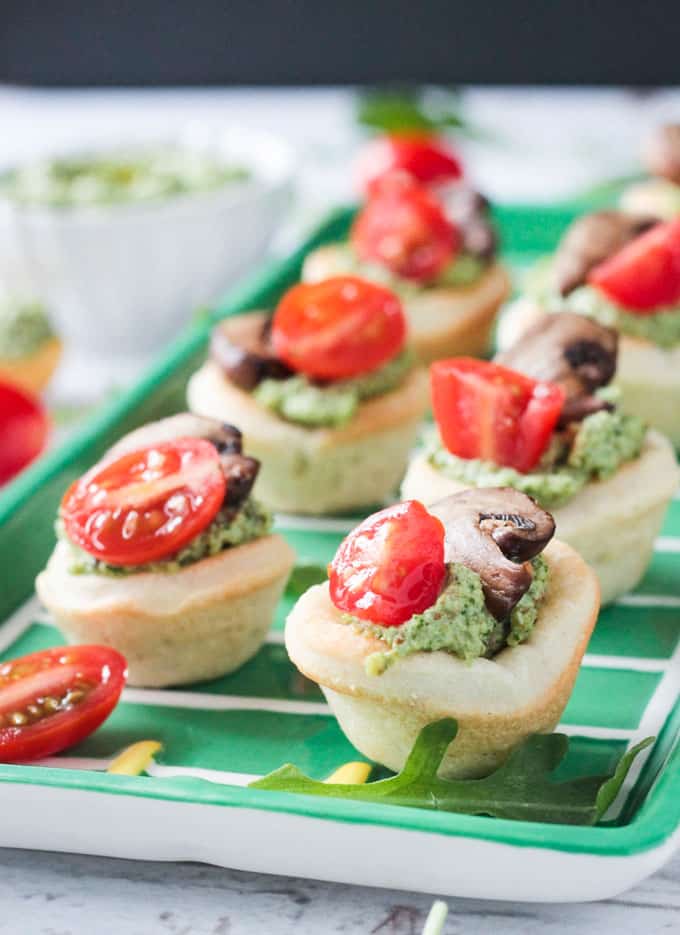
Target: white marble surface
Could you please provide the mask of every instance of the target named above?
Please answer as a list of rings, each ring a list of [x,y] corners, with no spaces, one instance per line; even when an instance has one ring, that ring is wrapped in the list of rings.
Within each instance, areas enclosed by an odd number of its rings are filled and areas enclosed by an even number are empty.
[[[171,865],[15,851],[0,851],[0,932],[10,935],[256,935],[419,935],[432,902],[432,896],[222,870],[194,864]],[[444,935],[487,935],[494,930],[502,935],[606,935],[655,935],[680,931],[680,856],[644,884],[616,899],[597,903],[567,905],[551,904],[523,904],[474,900],[450,899]]]
[[[162,865],[16,851],[0,851],[0,932],[16,935],[240,935],[244,933],[372,933],[410,935],[420,932],[432,898],[424,896],[241,873],[193,865]],[[265,126],[291,139],[300,154],[300,197],[281,244],[289,244],[331,204],[349,197],[348,160],[358,137],[351,120],[351,96],[339,90],[279,91],[45,92],[0,88],[1,163],[6,163],[59,147],[154,130],[163,134],[191,120],[232,121]],[[464,95],[468,114],[477,123],[495,130],[497,143],[463,145],[470,172],[491,195],[502,200],[545,200],[566,197],[589,184],[636,169],[638,139],[657,121],[680,116],[680,90],[638,94],[618,90],[560,91],[473,89]],[[506,935],[539,933],[653,933],[680,931],[680,855],[667,868],[621,898],[597,904],[561,906],[449,900],[450,915],[444,932],[471,935],[496,929]],[[102,395],[107,386],[85,383],[77,388],[92,399]]]

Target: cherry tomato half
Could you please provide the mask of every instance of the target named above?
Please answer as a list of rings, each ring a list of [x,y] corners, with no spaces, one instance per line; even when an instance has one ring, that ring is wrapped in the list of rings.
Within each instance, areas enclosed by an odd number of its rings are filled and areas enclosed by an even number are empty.
[[[402,174],[393,174],[382,179],[356,218],[349,238],[360,259],[379,263],[401,277],[419,282],[427,282],[438,276],[454,257],[460,246],[461,240],[458,230],[448,218],[434,195]]]
[[[272,323],[271,338],[276,355],[290,367],[315,379],[330,380],[347,379],[375,369],[393,358],[403,347],[406,335],[406,322],[400,300],[389,289],[352,276],[337,276],[312,284],[297,284],[284,295],[277,308]]]
[[[469,358],[453,358],[432,363],[430,370],[433,408],[443,444],[452,454],[468,459],[480,459],[526,472],[536,466],[548,445],[564,404],[565,392],[559,385],[541,382],[497,364]]]
[[[102,466],[97,466],[73,484],[62,499],[61,514],[68,537],[87,552],[106,562],[117,565],[135,565],[161,559],[178,551],[210,524],[222,505],[226,489],[226,482],[215,446],[204,439],[183,438],[138,449]]]
[[[0,664],[0,762],[19,762],[50,756],[80,742],[102,724],[117,704],[127,676],[127,665],[123,656],[112,648],[101,646],[79,645],[49,649]]]
[[[640,315],[653,314],[660,308],[677,305],[680,300],[680,219],[667,223],[659,224],[636,238],[607,260],[594,267],[588,277],[588,282],[599,289],[616,302]]]
[[[419,501],[405,501],[371,515],[349,534],[341,544],[329,568],[330,596],[336,607],[357,617],[385,626],[398,626],[415,614],[422,612],[435,603],[445,580],[444,546],[445,530],[440,520],[430,514]]]
[[[43,406],[36,397],[12,384],[0,382],[0,486],[8,481],[34,460],[44,450],[49,430],[49,422]]]
[[[459,179],[463,174],[460,161],[445,141],[431,135],[412,135],[379,137],[369,142],[362,150],[357,161],[357,180],[361,190],[370,193],[381,178],[387,173],[397,170],[406,172],[417,181],[425,185],[431,185]]]

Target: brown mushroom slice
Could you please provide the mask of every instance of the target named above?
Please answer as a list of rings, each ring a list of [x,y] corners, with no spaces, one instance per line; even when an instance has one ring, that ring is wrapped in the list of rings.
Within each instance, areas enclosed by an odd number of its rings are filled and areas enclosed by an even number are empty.
[[[495,254],[497,246],[497,237],[496,232],[489,218],[489,203],[485,196],[466,185],[458,184],[454,186],[446,186],[441,189],[441,196],[447,215],[459,229],[462,240],[462,251],[480,260],[490,261]]]
[[[221,464],[227,483],[225,499],[225,504],[229,506],[241,505],[249,495],[259,472],[260,463],[257,459],[240,454],[225,454],[220,457]]]
[[[658,127],[649,139],[645,147],[644,155],[645,163],[652,174],[666,179],[675,184],[680,185],[680,123],[668,124]]]
[[[533,574],[529,561],[540,553],[554,535],[555,525],[553,517],[528,496],[511,488],[472,488],[448,497],[429,507],[430,512],[441,520],[445,528],[445,562],[460,562],[480,575],[488,610],[499,621],[505,620],[531,585]]]
[[[563,429],[573,423],[581,422],[587,417],[596,413],[605,411],[610,412],[615,411],[615,405],[611,402],[594,395],[580,397],[576,396],[566,400],[563,406],[557,425],[558,430]]]
[[[610,211],[596,212],[582,216],[571,224],[559,245],[554,261],[554,273],[556,286],[561,295],[566,295],[579,286],[584,284],[591,269],[614,254],[634,238],[657,223],[656,219],[630,216],[618,211]]]
[[[192,437],[204,439],[214,444],[219,454],[221,467],[227,482],[225,505],[231,507],[240,506],[250,493],[259,472],[260,462],[256,459],[242,454],[242,433],[238,428],[228,423],[223,423],[212,418],[188,414],[188,420],[184,424],[187,429],[186,433]]]
[[[607,385],[616,373],[618,346],[618,333],[589,318],[570,312],[560,312],[543,316],[525,332],[513,346],[495,357],[496,362],[539,380],[557,383],[565,389],[568,398],[590,394],[597,388]]]
[[[242,433],[233,425],[202,417],[198,417],[204,423],[202,427],[197,424],[196,428],[201,430],[201,434],[196,436],[204,438],[214,444],[220,456],[220,463],[227,482],[225,505],[230,506],[240,505],[250,493],[259,472],[260,462],[256,459],[242,454]]]
[[[253,389],[264,379],[284,379],[292,375],[292,371],[276,357],[269,343],[269,317],[261,313],[251,313],[225,320],[216,326],[212,332],[210,349],[211,357],[219,366],[227,378],[242,389],[249,391]]]

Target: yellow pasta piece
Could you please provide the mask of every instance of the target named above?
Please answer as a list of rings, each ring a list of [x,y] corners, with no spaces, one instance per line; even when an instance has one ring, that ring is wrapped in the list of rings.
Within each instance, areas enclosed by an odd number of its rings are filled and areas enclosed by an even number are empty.
[[[135,743],[128,747],[112,760],[107,770],[110,774],[136,776],[145,771],[152,761],[154,756],[162,749],[161,743],[152,739]]]

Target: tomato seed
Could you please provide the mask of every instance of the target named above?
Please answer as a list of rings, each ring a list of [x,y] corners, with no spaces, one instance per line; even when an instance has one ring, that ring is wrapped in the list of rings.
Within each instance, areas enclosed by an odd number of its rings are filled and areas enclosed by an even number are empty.
[[[11,725],[16,726],[22,726],[26,724],[28,720],[27,716],[21,712],[12,712],[7,716],[9,720]]]

